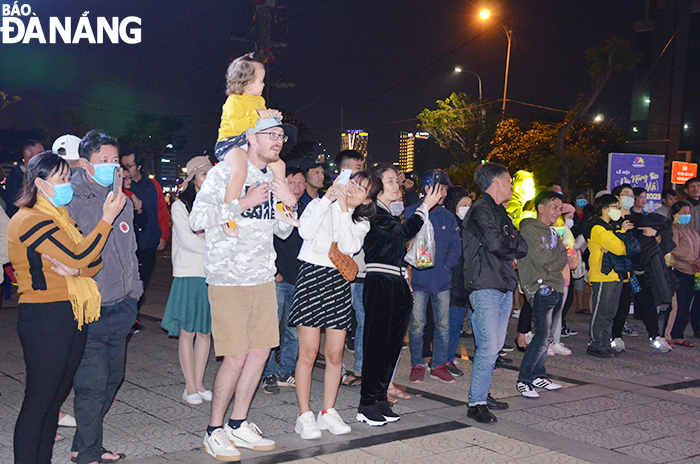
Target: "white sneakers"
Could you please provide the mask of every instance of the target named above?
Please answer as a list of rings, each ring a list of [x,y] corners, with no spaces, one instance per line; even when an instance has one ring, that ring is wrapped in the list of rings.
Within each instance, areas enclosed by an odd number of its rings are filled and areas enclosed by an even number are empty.
[[[351,432],[351,427],[345,423],[339,414],[334,408],[329,408],[324,415],[320,410],[317,420],[318,428],[321,430],[327,430],[336,435],[346,434]]]
[[[532,385],[524,382],[519,381],[515,384],[517,389],[523,397],[528,398],[534,399],[535,398],[539,398],[539,394],[535,391]]]
[[[198,405],[203,403],[203,400],[199,393],[195,393],[190,395],[188,395],[186,389],[183,392],[182,398],[185,403],[192,405]]]
[[[204,391],[199,391],[193,394],[189,395],[187,394],[187,390],[185,389],[182,396],[183,401],[191,405],[195,405],[202,404],[204,400],[211,402],[213,396],[212,392],[208,390]]]
[[[255,424],[244,421],[238,429],[232,429],[227,423],[223,428],[231,442],[237,447],[247,448],[256,451],[270,451],[275,449],[276,445],[274,441],[263,437],[261,431]]]
[[[560,343],[554,343],[550,344],[549,349],[552,353],[554,355],[558,355],[567,356],[572,354],[571,350],[566,347],[563,343],[559,342]],[[548,350],[548,354],[549,356],[549,352]]]
[[[622,338],[619,337],[615,338],[611,341],[611,348],[618,353],[626,350],[626,347],[624,342]]]
[[[203,444],[204,451],[217,460],[223,462],[234,462],[241,460],[241,455],[237,448],[240,447],[251,449],[255,451],[270,451],[275,449],[276,445],[274,441],[263,438],[260,430],[255,424],[244,421],[239,428],[234,430],[227,424],[222,428],[218,428],[210,434],[205,433]]]
[[[558,390],[564,387],[560,384],[555,383],[544,377],[538,377],[533,380],[532,385],[537,388],[544,389],[550,391]]]
[[[650,343],[651,347],[661,352],[661,353],[665,353],[672,350],[672,347],[668,343],[664,337],[658,336],[653,339],[650,339]]]
[[[218,428],[211,433],[211,435],[205,433],[203,444],[204,451],[217,460],[223,462],[231,462],[240,461],[241,457],[240,453],[232,443],[223,428]]]
[[[295,432],[299,434],[302,439],[316,439],[322,436],[321,430],[327,430],[336,435],[346,434],[351,432],[351,427],[345,423],[339,414],[334,408],[330,408],[324,413],[320,411],[316,420],[312,411],[308,411],[298,416],[295,427]]]
[[[302,439],[316,439],[321,438],[322,434],[320,429],[316,422],[313,412],[307,411],[299,415],[298,415],[294,431],[300,435]]]

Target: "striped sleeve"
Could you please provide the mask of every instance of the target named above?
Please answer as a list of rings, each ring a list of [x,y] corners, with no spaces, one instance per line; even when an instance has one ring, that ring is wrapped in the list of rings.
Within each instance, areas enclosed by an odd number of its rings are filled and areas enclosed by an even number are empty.
[[[113,227],[102,219],[90,234],[77,244],[51,220],[45,220],[31,224],[24,220],[19,231],[19,241],[31,251],[35,251],[40,254],[45,254],[59,261],[67,266],[77,269],[87,269],[89,266],[91,271],[96,273],[101,267],[100,254]]]

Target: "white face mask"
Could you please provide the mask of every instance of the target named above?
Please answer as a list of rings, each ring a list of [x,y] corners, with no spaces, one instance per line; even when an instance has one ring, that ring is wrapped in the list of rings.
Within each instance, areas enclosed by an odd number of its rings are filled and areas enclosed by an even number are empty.
[[[574,223],[573,219],[565,219],[565,226],[570,229],[573,227]]]
[[[634,205],[634,201],[635,201],[633,197],[626,196],[622,196],[620,199],[620,206],[626,210],[630,210]]]
[[[394,201],[389,204],[389,209],[392,215],[395,216],[399,216],[404,210],[404,202],[402,201]]]
[[[621,211],[617,209],[610,209],[608,213],[613,222],[614,221],[618,221],[621,217]]]
[[[457,212],[457,216],[458,216],[460,220],[463,220],[467,213],[470,207],[468,206],[464,207],[459,207]]]

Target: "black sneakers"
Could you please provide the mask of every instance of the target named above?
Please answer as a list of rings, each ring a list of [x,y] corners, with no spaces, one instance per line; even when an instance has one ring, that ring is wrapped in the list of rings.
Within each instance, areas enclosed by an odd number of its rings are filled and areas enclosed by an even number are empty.
[[[613,357],[613,353],[605,349],[600,349],[588,347],[587,350],[587,354],[591,356],[603,358],[609,358]]]
[[[385,416],[381,412],[378,405],[374,404],[375,405],[365,406],[360,405],[358,408],[358,412],[355,419],[359,422],[363,422],[371,426],[382,426],[389,422]]]
[[[377,404],[378,408],[381,414],[383,415],[387,422],[395,422],[399,420],[400,416],[393,411],[388,401],[383,401],[378,403]]]
[[[490,411],[487,405],[483,405],[468,406],[467,417],[471,418],[475,420],[480,423],[493,423],[497,422],[497,418]]]

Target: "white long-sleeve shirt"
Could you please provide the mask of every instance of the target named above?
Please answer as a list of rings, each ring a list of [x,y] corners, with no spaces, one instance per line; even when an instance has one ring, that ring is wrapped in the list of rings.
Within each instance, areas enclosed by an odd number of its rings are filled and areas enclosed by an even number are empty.
[[[351,219],[353,210],[349,208],[347,212],[342,212],[337,201],[332,203],[326,197],[319,199],[314,199],[307,205],[300,220],[299,234],[304,241],[297,259],[313,264],[329,267],[335,267],[328,256],[332,241],[337,241],[339,252],[352,256],[361,250],[366,236],[370,229],[370,221],[363,220],[356,223]],[[331,231],[331,221],[333,226],[333,231]]]
[[[177,199],[172,205],[171,212],[173,224],[172,233],[172,255],[173,277],[205,277],[204,265],[205,238],[196,234],[190,227],[189,222],[189,214],[184,203]]]

